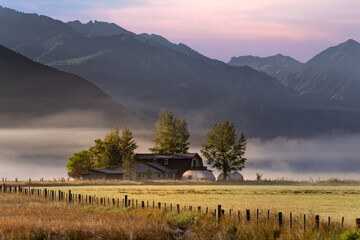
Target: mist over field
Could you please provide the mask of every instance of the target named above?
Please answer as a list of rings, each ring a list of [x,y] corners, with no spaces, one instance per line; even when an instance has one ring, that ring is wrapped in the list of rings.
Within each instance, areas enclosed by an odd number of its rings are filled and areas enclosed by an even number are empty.
[[[360,135],[328,135],[309,139],[298,139],[276,138],[272,140],[262,141],[258,139],[248,139],[248,145],[246,155],[248,159],[246,166],[243,172],[245,179],[254,179],[256,171],[263,173],[263,178],[280,178],[284,177],[290,179],[322,179],[334,177],[343,178],[358,178],[360,171]],[[102,138],[108,133],[110,129],[98,128],[49,128],[45,129],[0,129],[0,178],[11,180],[15,178],[26,180],[30,179],[35,180],[41,178],[50,179],[62,177],[66,177],[66,168],[67,158],[76,152],[90,147],[96,138]],[[136,152],[148,152],[148,148],[152,146],[151,140],[152,132],[134,131],[133,132],[139,146]],[[200,146],[206,135],[198,132],[192,135],[190,152],[200,152]],[[214,174],[219,174],[215,169]]]

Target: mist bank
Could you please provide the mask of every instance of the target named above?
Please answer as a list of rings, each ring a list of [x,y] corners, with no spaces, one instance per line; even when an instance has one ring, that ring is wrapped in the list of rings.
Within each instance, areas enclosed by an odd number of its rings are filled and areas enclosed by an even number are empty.
[[[263,178],[274,179],[283,177],[289,179],[325,179],[334,177],[339,178],[359,178],[360,174],[360,135],[325,135],[316,138],[298,139],[277,138],[270,140],[248,139],[246,168],[242,172],[246,179],[255,179],[256,172],[263,172]],[[25,128],[21,129],[0,129],[0,178],[28,180],[30,178],[34,180],[42,178],[49,179],[63,177],[67,178],[66,171],[67,158],[80,150],[89,148],[97,138],[103,138],[109,132],[109,128]],[[153,131],[132,130],[139,146],[136,152],[147,153],[152,144]],[[191,138],[192,145],[189,151],[200,153],[201,144],[205,139],[206,132],[196,131]],[[217,175],[219,171],[215,170],[213,174]]]

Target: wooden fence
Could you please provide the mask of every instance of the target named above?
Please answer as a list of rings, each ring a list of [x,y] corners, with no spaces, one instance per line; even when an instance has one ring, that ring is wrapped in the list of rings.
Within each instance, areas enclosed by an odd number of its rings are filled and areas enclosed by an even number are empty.
[[[86,205],[94,205],[108,207],[113,207],[117,209],[121,208],[142,209],[154,209],[172,212],[179,214],[182,212],[197,211],[197,212],[216,217],[219,224],[224,217],[236,217],[238,222],[240,222],[242,217],[240,209],[236,212],[229,208],[227,215],[224,209],[222,209],[222,205],[218,205],[218,207],[212,211],[207,207],[203,210],[199,205],[195,210],[191,205],[187,210],[186,206],[180,207],[180,204],[173,205],[159,202],[151,201],[139,201],[134,199],[130,199],[125,194],[123,199],[117,198],[111,198],[99,197],[95,195],[84,195],[72,193],[70,189],[68,192],[51,190],[45,189],[47,188],[40,189],[32,187],[23,187],[19,185],[14,185],[2,184],[0,187],[0,194],[11,194],[26,195],[44,199],[50,201],[72,204],[76,203],[83,206]],[[256,219],[256,224],[259,224],[259,210],[258,208],[252,217],[250,209],[246,209],[245,212],[244,221],[249,222],[254,218],[254,222]],[[284,217],[282,212],[278,212],[276,216],[278,227],[282,228],[284,224]],[[303,213],[303,230],[306,231],[307,221],[312,221],[310,217]],[[314,220],[315,226],[318,230],[320,227],[320,215],[315,215]],[[288,221],[290,230],[291,231],[293,227],[293,214],[289,213]],[[360,218],[356,218],[355,221],[356,227],[360,229]],[[266,221],[270,222],[270,210],[267,210]],[[327,217],[327,227],[330,228],[331,224],[331,217]],[[341,218],[341,228],[344,228],[344,217]]]

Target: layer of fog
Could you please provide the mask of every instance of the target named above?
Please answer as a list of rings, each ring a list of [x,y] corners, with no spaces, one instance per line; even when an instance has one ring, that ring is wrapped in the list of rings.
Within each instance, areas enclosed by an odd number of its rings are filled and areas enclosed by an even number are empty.
[[[255,172],[261,172],[265,178],[311,179],[322,179],[334,177],[339,178],[358,178],[360,171],[360,136],[354,135],[343,135],[339,136],[325,136],[309,139],[294,139],[278,138],[267,141],[262,141],[258,139],[249,139],[246,155],[247,159],[246,168],[242,171],[245,179],[255,179]],[[30,178],[34,180],[39,178],[50,179],[62,177],[66,177],[66,166],[67,160],[73,153],[91,147],[95,138],[102,138],[108,133],[110,129],[96,128],[49,128],[47,129],[0,129],[0,178],[12,179],[17,178],[26,180]],[[139,147],[136,152],[147,152],[151,145],[152,132],[140,132],[133,129]],[[205,138],[205,134],[199,133],[192,135],[190,152],[200,152],[200,147]],[[219,172],[214,170],[216,176]]]

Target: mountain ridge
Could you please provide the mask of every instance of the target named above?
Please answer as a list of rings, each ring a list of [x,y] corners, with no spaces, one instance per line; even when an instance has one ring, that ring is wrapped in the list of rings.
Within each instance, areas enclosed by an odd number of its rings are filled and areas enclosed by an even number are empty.
[[[350,39],[340,44],[326,49],[312,58],[297,72],[287,77],[283,82],[286,85],[295,89],[303,94],[307,95],[311,98],[315,98],[326,104],[333,104],[337,106],[349,107],[353,108],[360,109],[360,95],[360,43],[352,39]]]
[[[289,75],[299,70],[303,64],[291,57],[282,55],[283,54],[278,54],[271,56],[265,57],[261,57],[249,55],[236,57],[232,57],[228,64],[236,66],[243,66],[247,65],[259,71],[267,73],[271,76],[277,78],[280,82]]]

